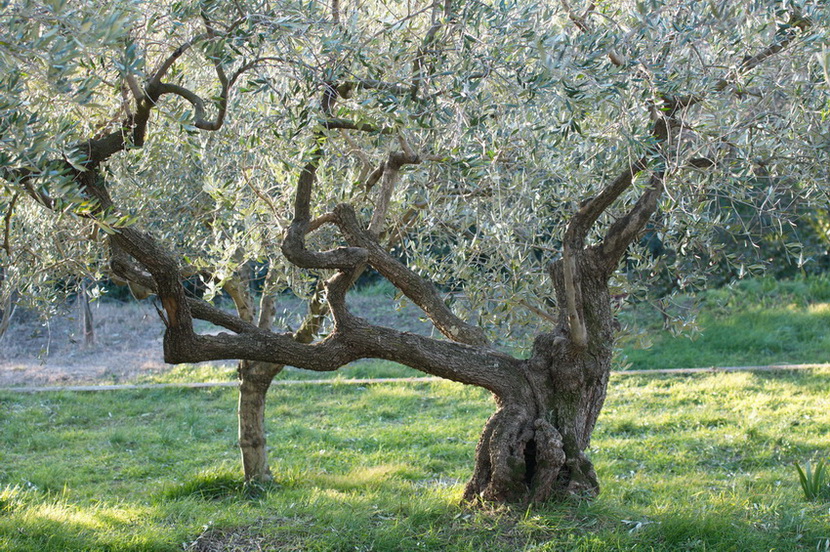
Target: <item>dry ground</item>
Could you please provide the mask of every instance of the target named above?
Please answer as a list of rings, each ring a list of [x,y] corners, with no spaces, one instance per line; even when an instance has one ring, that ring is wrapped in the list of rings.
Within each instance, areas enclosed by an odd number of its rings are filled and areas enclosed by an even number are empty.
[[[0,386],[59,384],[89,382],[117,382],[133,378],[143,372],[165,370],[166,366],[162,356],[162,341],[163,325],[151,303],[135,303],[129,304],[100,302],[92,305],[96,341],[90,345],[84,345],[77,309],[71,308],[66,312],[49,320],[41,320],[36,314],[28,312],[16,313],[8,331],[0,340]]]

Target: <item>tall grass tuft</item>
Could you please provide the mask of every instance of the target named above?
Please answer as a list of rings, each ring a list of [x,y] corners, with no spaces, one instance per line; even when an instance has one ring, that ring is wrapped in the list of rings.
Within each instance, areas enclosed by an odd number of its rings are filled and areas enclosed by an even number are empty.
[[[809,500],[814,500],[824,497],[830,497],[830,484],[827,479],[827,465],[822,459],[816,462],[815,468],[813,471],[809,461],[805,463],[804,469],[797,463],[795,463],[799,478],[800,483],[805,496]]]

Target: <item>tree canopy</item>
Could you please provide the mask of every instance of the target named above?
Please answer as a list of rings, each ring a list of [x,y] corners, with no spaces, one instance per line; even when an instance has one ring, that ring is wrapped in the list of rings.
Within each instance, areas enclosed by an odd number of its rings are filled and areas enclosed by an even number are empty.
[[[0,206],[3,212],[2,293],[40,299],[56,292],[56,280],[81,273],[113,276],[159,296],[168,362],[238,359],[266,363],[264,390],[280,364],[330,371],[360,357],[384,358],[495,392],[500,409],[485,429],[468,497],[544,500],[555,492],[554,479],[575,493],[597,488],[584,452],[604,395],[613,338],[609,290],[621,282],[614,272],[623,257],[630,266],[650,262],[640,238],[646,230],[686,264],[671,273],[680,286],[722,259],[720,251],[705,244],[712,232],[753,227],[751,219],[763,217],[766,227],[786,227],[797,214],[827,206],[828,88],[827,9],[822,1],[749,2],[670,0],[576,3],[540,1],[430,2],[150,2],[0,2]],[[286,288],[316,304],[314,332],[327,311],[332,318],[320,337],[270,331],[271,306],[256,321],[243,300],[235,316],[209,303],[223,287],[231,293],[241,271],[253,263],[268,270],[266,297]],[[426,314],[442,337],[417,336],[374,325],[351,314],[344,297],[366,267],[376,269]],[[209,287],[205,299],[187,295],[181,280],[198,274]],[[231,332],[208,336],[194,333],[192,318],[207,319]],[[518,490],[507,471],[518,462],[530,493]],[[535,345],[510,338],[522,326],[532,328]],[[520,444],[509,452],[494,445],[501,438]],[[555,395],[582,396],[557,407]],[[562,467],[543,474],[542,462]],[[529,360],[511,356],[524,348]]]

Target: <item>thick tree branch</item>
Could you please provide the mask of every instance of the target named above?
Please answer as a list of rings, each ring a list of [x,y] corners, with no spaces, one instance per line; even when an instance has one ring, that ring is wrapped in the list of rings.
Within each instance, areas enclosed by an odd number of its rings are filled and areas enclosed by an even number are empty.
[[[290,365],[314,371],[333,371],[350,362],[364,358],[377,358],[398,362],[423,372],[454,381],[486,388],[502,398],[511,396],[517,389],[515,383],[521,376],[521,361],[489,349],[483,349],[372,325],[357,317],[348,322],[348,332],[337,331],[323,341],[311,345],[301,344],[290,336],[275,334],[258,329],[254,332],[235,335],[223,333],[213,336],[192,335],[182,336],[170,355],[165,357],[167,362],[178,363],[243,358],[258,361]]]
[[[226,80],[219,95],[218,104],[218,112],[215,120],[211,121],[206,118],[205,104],[202,98],[192,91],[182,86],[169,83],[160,83],[157,88],[160,94],[173,94],[181,97],[188,101],[194,108],[194,126],[200,129],[211,131],[218,130],[223,124],[227,106],[228,94],[227,80]]]
[[[339,273],[327,284],[330,294],[329,304],[339,309],[346,317],[330,337],[317,344],[307,345],[304,331],[293,335],[272,333],[194,298],[186,298],[187,311],[194,316],[234,331],[236,335],[221,333],[215,336],[201,336],[193,332],[176,331],[172,322],[165,335],[165,360],[171,363],[194,362],[240,358],[276,364],[287,364],[315,371],[332,371],[352,361],[364,358],[378,358],[396,361],[433,375],[489,389],[502,398],[515,391],[514,379],[520,377],[521,361],[490,349],[447,342],[373,325],[349,314],[341,303],[359,268]],[[169,279],[159,273],[163,265],[175,270],[175,266],[170,257],[156,246],[150,236],[130,229],[124,229],[111,239],[132,256],[134,251],[140,256],[139,263],[150,262],[153,266],[152,281],[148,281],[146,273],[114,268],[124,276],[138,279],[141,283],[160,288],[157,280],[179,279],[176,271]],[[171,302],[168,285],[158,293],[166,310]],[[323,308],[318,308],[316,314],[321,315]],[[172,318],[168,309],[167,318]]]
[[[368,262],[407,296],[411,300],[422,309],[440,332],[452,340],[473,345],[487,345],[488,341],[481,328],[468,324],[455,315],[449,307],[444,303],[434,285],[419,276],[399,261],[390,255],[374,236],[360,226],[352,206],[347,204],[340,204],[335,209],[339,227],[348,243],[360,248],[368,253]]]
[[[247,322],[254,323],[255,315],[253,298],[248,287],[250,282],[242,270],[238,270],[236,274],[225,282],[222,288],[231,298],[235,306],[238,317]]]
[[[381,187],[369,227],[368,232],[376,237],[380,235],[384,226],[393,193],[400,176],[400,170],[404,165],[421,163],[421,157],[415,153],[404,138],[399,135],[399,139],[404,153],[390,153],[388,159],[382,166],[383,170]],[[367,181],[367,190],[371,187]]]
[[[342,247],[323,252],[314,252],[307,249],[305,243],[305,237],[311,224],[311,210],[310,203],[317,170],[322,153],[322,148],[318,142],[314,150],[310,153],[308,161],[301,171],[298,181],[294,207],[294,216],[292,222],[287,231],[281,249],[288,260],[297,266],[303,268],[319,268],[342,269],[352,268],[364,264],[367,259],[367,251],[353,247]]]
[[[392,169],[387,166],[383,175],[380,191],[375,206],[370,223],[367,230],[371,234],[376,237],[380,235],[386,220],[387,214],[392,196],[396,185],[399,180],[400,172]]]
[[[571,341],[576,348],[581,350],[587,347],[588,341],[588,334],[583,315],[582,302],[582,294],[580,280],[580,275],[578,271],[577,254],[581,254],[581,250],[575,252],[569,243],[565,242],[563,246],[563,269],[566,303],[566,309]]]
[[[614,222],[607,232],[599,248],[609,273],[613,272],[629,245],[635,240],[657,208],[658,201],[664,189],[664,174],[660,171],[654,171],[651,176],[649,188],[645,191],[627,214]]]
[[[595,197],[584,201],[578,212],[570,219],[565,236],[565,241],[576,251],[582,249],[586,237],[592,226],[605,210],[624,192],[628,189],[636,175],[647,167],[647,159],[644,157],[630,164]]]

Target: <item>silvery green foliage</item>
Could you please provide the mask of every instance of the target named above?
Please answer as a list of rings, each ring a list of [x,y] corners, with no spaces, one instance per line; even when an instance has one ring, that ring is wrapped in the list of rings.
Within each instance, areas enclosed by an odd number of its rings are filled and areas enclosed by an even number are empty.
[[[51,293],[53,280],[81,271],[101,275],[107,256],[101,236],[119,224],[140,224],[182,254],[183,263],[212,274],[215,289],[244,262],[266,263],[281,273],[276,285],[307,296],[314,277],[286,265],[278,251],[283,231],[291,220],[294,185],[324,114],[320,104],[327,84],[360,83],[328,115],[375,129],[326,131],[314,205],[318,216],[344,201],[354,203],[368,224],[380,187],[366,188],[367,175],[404,141],[428,160],[402,171],[381,236],[401,258],[456,297],[455,307],[472,321],[504,331],[539,324],[538,310],[553,312],[546,265],[558,257],[564,220],[630,162],[646,154],[653,142],[651,118],[665,96],[700,96],[676,131],[666,163],[667,193],[651,229],[684,265],[673,273],[682,286],[694,280],[693,271],[718,262],[720,253],[702,246],[714,228],[752,226],[752,219],[773,213],[758,229],[771,232],[790,223],[787,216],[816,202],[825,202],[828,162],[826,51],[827,8],[820,2],[662,1],[602,2],[584,16],[560,2],[508,1],[450,3],[450,11],[418,2],[341,2],[337,23],[323,2],[1,2],[0,14],[0,166],[25,167],[43,174],[35,183],[59,202],[57,214],[42,209],[18,183],[1,179],[0,206],[6,214],[15,201],[2,261],[33,296]],[[119,210],[97,227],[82,215],[89,210],[82,192],[66,185],[52,169],[54,160],[82,155],[72,146],[118,126],[131,102],[127,74],[142,84],[174,49],[205,32],[205,18],[222,36],[198,43],[177,60],[167,79],[212,100],[219,90],[213,63],[220,63],[230,73],[251,64],[233,89],[224,126],[214,133],[195,129],[193,107],[180,98],[164,97],[151,119],[146,144],[111,158],[106,177]],[[740,64],[791,31],[800,35],[786,50],[747,72],[738,71]],[[308,238],[311,247],[326,248],[342,243],[335,231],[325,227]],[[652,262],[648,254],[634,246],[629,265]],[[792,12],[811,22],[809,29],[795,32]],[[624,197],[619,210],[640,194],[645,178]],[[689,168],[692,158],[712,160],[714,167]],[[216,113],[216,101],[208,101],[208,118]]]

